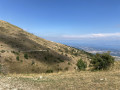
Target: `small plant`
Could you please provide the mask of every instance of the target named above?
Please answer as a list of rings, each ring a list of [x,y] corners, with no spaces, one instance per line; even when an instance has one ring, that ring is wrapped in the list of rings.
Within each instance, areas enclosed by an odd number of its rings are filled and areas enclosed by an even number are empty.
[[[64,62],[64,60],[59,59],[60,62]]]
[[[19,61],[19,56],[18,57],[17,55],[16,60]]]
[[[78,53],[74,53],[74,56],[78,56]]]
[[[112,65],[114,64],[114,59],[110,54],[110,52],[106,53],[100,54],[97,53],[93,58],[91,61],[92,66],[93,64],[94,70],[103,70],[107,69]]]
[[[47,70],[46,73],[53,73],[53,70]]]
[[[66,48],[64,48],[65,52],[68,53],[68,49]]]
[[[36,62],[32,61],[31,65],[34,65],[35,63]]]
[[[4,53],[5,51],[6,50],[1,50],[1,53]]]
[[[23,60],[19,60],[22,62],[23,62]]]
[[[15,51],[11,51],[11,53],[15,53]]]
[[[13,53],[17,55],[19,55],[19,52],[11,51]]]
[[[61,52],[64,52],[60,49],[57,49]]]
[[[45,55],[44,59],[47,60],[47,57]]]
[[[69,63],[68,61],[68,65],[71,65],[70,61]]]
[[[87,65],[81,58],[79,61],[78,59],[77,66],[79,70],[85,70],[87,66]]]
[[[56,63],[59,63],[59,61],[57,60],[52,60]]]
[[[27,59],[28,59],[28,54],[24,54],[24,58]]]
[[[67,67],[65,68],[63,69],[67,71],[68,71],[68,67]]]
[[[0,74],[2,72],[1,67],[2,69],[2,65],[0,63]]]
[[[56,69],[59,71],[60,71],[64,70],[61,68]]]

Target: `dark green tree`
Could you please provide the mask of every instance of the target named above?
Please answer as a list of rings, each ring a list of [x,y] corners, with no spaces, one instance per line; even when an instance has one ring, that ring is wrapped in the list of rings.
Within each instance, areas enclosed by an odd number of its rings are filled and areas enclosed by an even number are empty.
[[[94,70],[103,70],[107,69],[112,65],[114,64],[114,59],[110,54],[110,52],[106,52],[108,53],[98,54],[98,53],[92,58],[91,62],[92,66],[93,64]]]
[[[87,66],[87,65],[81,58],[79,61],[78,59],[77,66],[79,70],[85,70]]]
[[[16,60],[19,61],[19,56],[18,57],[17,55]]]
[[[27,59],[28,59],[28,54],[24,54],[24,58]]]

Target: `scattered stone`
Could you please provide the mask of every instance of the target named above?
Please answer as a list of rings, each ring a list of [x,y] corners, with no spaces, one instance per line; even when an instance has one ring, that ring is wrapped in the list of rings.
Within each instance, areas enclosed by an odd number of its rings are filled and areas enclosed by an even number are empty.
[[[105,79],[100,79],[102,81]]]
[[[40,76],[40,80],[41,79],[44,77]]]

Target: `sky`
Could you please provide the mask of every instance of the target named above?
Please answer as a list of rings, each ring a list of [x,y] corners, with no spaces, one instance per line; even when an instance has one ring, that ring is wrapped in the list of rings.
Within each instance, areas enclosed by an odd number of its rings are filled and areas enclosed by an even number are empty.
[[[120,38],[120,0],[0,0],[0,20],[3,20],[22,28],[27,31],[36,35],[44,38],[50,40],[61,40],[68,39],[66,40],[84,39],[102,38],[101,39],[107,38],[116,39]]]

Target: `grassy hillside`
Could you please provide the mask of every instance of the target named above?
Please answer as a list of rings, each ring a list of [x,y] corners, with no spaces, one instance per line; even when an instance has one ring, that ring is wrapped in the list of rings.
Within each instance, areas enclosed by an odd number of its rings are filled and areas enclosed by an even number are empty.
[[[76,63],[78,59],[82,59],[88,63],[89,63],[90,58],[89,54],[85,52],[68,46],[61,44],[45,40],[32,34],[27,32],[22,29],[7,22],[0,20],[0,60],[1,72],[6,73],[40,73],[48,71],[58,72],[59,71],[72,71],[76,70]]]

